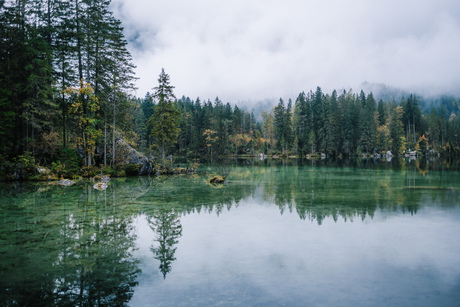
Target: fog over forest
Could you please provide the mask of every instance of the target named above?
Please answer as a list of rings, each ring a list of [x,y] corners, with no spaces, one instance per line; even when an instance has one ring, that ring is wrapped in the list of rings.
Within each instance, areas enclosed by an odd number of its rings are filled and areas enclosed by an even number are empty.
[[[460,3],[454,0],[432,1],[365,1],[361,0],[343,1],[334,0],[317,2],[311,1],[220,1],[202,0],[190,2],[178,1],[159,2],[144,0],[114,0],[112,4],[114,15],[122,21],[136,68],[138,90],[137,95],[141,97],[155,85],[155,77],[163,66],[170,75],[178,96],[213,100],[217,96],[223,101],[232,103],[284,98],[294,98],[299,92],[313,90],[319,85],[325,92],[351,88],[356,92],[360,91],[364,82],[385,84],[391,87],[425,96],[444,94],[459,94],[460,70]]]

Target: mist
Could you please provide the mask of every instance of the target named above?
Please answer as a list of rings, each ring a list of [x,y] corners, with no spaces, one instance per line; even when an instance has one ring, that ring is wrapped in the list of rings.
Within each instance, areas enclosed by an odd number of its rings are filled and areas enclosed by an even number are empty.
[[[223,102],[274,100],[281,97],[294,99],[299,93],[321,86],[324,92],[345,88],[359,91],[363,82],[378,83],[425,95],[446,93],[458,95],[460,80],[460,3],[456,1],[364,1],[360,0],[344,1],[333,0],[325,1],[215,1],[211,0],[183,1],[114,0],[112,4],[114,15],[122,21],[138,77],[136,94],[141,97],[157,85],[157,79],[162,67],[169,74],[177,97],[185,96],[213,100],[217,95]]]

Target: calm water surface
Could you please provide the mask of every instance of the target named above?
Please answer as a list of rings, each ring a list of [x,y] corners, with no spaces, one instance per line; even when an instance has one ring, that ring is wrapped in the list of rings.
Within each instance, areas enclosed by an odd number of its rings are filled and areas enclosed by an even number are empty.
[[[42,183],[5,183],[0,185],[0,306],[97,305],[162,306],[293,306],[320,305],[386,306],[391,305],[420,306],[458,306],[460,299],[460,172],[445,167],[425,169],[414,163],[393,168],[384,166],[356,167],[334,167],[281,163],[264,164],[255,166],[248,162],[229,167],[202,167],[198,174],[187,176],[113,179],[106,191],[93,190],[91,182],[81,182],[71,188]],[[227,184],[216,187],[206,182],[211,176],[220,172],[229,172]]]

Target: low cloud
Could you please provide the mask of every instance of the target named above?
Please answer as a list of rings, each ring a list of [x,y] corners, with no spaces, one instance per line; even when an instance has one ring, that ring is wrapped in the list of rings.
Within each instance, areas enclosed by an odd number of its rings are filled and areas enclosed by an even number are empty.
[[[383,83],[408,90],[420,91],[459,93],[460,75],[460,2],[454,1],[366,1],[362,0],[342,1],[337,0],[321,1],[222,1],[208,0],[186,1],[113,0],[114,15],[122,20],[138,76],[138,96],[143,96],[155,86],[162,66],[169,75],[177,96],[185,95],[192,98],[213,99],[218,96],[224,101],[254,100],[279,97],[294,98],[300,91],[313,89],[320,85],[325,91],[343,88],[357,89],[363,81]]]

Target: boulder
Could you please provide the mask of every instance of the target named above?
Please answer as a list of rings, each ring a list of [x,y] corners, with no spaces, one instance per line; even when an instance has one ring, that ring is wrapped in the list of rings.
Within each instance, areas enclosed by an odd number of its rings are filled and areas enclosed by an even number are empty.
[[[139,175],[148,175],[154,172],[154,157],[150,158],[134,149],[121,138],[117,143],[117,155],[123,162],[123,164],[139,164],[140,166]]]
[[[37,167],[37,172],[42,175],[48,175],[50,174],[50,170],[44,167],[38,166]]]

